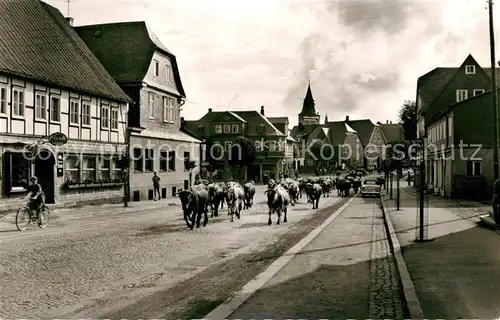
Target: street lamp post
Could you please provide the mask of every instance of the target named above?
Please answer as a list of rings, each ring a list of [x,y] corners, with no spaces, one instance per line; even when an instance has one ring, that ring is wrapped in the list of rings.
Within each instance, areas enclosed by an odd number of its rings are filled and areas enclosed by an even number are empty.
[[[130,128],[127,127],[125,133],[125,140],[126,144],[125,151],[125,155],[123,160],[124,180],[124,207],[128,207],[129,206],[130,196],[130,138],[131,132]]]
[[[489,18],[489,29],[490,47],[491,69],[491,93],[493,113],[494,137],[494,174],[495,182],[499,177],[499,165],[498,142],[498,126],[497,122],[498,116],[497,95],[496,86],[496,73],[495,50],[494,31],[493,8],[493,0],[488,0]]]

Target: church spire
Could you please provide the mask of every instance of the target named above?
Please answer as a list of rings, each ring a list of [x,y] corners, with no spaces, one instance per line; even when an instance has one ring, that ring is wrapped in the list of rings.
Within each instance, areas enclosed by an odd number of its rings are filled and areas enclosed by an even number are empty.
[[[328,124],[328,116],[326,113],[325,116],[324,124]]]
[[[316,117],[317,115],[315,108],[315,104],[310,84],[310,80],[309,82],[307,91],[303,102],[303,106],[302,110],[299,115]]]

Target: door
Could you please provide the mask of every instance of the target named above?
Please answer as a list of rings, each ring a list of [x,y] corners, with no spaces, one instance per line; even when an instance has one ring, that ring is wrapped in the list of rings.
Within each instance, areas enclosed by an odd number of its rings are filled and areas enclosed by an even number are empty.
[[[46,199],[46,203],[55,203],[54,194],[54,166],[55,160],[52,152],[41,150],[35,160],[35,174],[42,189],[45,194]]]

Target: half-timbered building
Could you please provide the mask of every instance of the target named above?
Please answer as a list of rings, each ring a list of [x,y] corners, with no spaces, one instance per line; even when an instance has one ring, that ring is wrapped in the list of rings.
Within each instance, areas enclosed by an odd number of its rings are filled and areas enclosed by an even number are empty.
[[[46,197],[46,202],[61,204],[118,200],[122,198],[122,175],[118,160],[125,148],[125,135],[128,104],[132,101],[117,84],[72,28],[72,18],[66,18],[55,8],[39,0],[0,1],[0,58],[0,187],[0,210],[16,208],[24,204],[23,197],[31,175],[37,175]],[[59,143],[47,138],[59,136]]]

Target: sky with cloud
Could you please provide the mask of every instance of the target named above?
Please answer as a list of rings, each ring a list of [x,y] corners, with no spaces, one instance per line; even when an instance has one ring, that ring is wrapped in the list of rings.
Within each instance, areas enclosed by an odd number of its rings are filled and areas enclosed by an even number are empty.
[[[488,10],[486,0],[390,1],[362,0],[101,0],[70,0],[70,14],[75,20],[75,25],[144,20],[161,40],[177,57],[187,100],[182,113],[186,119],[198,119],[210,108],[217,110],[258,110],[264,104],[267,116],[288,116],[292,124],[296,124],[309,79],[316,103],[316,109],[323,118],[326,113],[330,121],[343,119],[347,114],[352,119],[369,118],[375,121],[397,121],[399,108],[405,100],[415,100],[416,78],[439,66],[459,66],[470,52],[482,66],[489,66]],[[67,0],[43,0],[67,15]]]

